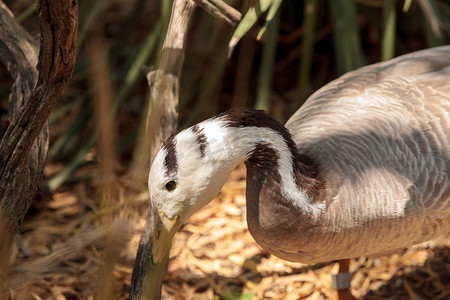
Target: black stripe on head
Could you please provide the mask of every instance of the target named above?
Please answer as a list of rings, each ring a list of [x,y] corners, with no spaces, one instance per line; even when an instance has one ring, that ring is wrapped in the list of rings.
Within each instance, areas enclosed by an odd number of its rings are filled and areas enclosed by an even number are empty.
[[[207,140],[207,138],[204,132],[204,128],[202,128],[200,129],[198,125],[194,125],[192,128],[193,133],[195,134],[196,140],[196,141],[199,145],[201,156],[202,157],[204,157],[206,152]]]
[[[176,134],[174,134],[168,138],[164,143],[162,147],[162,148],[166,150],[166,155],[164,161],[164,165],[166,169],[166,176],[172,176],[177,173],[178,169],[177,159],[176,154],[176,142],[175,138]]]

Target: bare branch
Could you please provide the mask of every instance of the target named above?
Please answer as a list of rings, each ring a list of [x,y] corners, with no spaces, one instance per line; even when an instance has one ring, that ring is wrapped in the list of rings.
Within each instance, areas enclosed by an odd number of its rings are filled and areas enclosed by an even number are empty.
[[[418,0],[418,2],[422,9],[424,14],[425,15],[428,22],[432,31],[436,37],[441,38],[442,34],[440,28],[442,24],[441,23],[439,19],[436,15],[430,2],[428,1],[422,0]]]
[[[171,18],[164,42],[159,64],[156,70],[146,73],[149,84],[151,101],[146,125],[148,141],[145,141],[139,145],[134,164],[134,175],[136,183],[141,178],[147,178],[148,167],[164,141],[177,129],[179,88],[180,74],[184,58],[187,32],[192,13],[196,3],[213,15],[233,25],[237,23],[241,17],[240,13],[221,0],[175,0],[173,4]],[[144,230],[141,237],[132,276],[130,299],[159,299],[163,277],[168,265],[169,253],[163,258],[162,262],[155,264],[152,260],[152,242],[153,210],[150,208]]]
[[[174,0],[171,17],[157,69],[148,73],[147,78],[149,82],[151,100],[146,127],[148,140],[138,145],[137,160],[134,164],[134,177],[146,178],[150,163],[163,143],[177,128],[178,114],[177,109],[179,97],[179,79],[185,53],[186,37],[190,19],[195,7],[194,1],[189,0]],[[161,263],[156,264],[152,263],[152,242],[153,210],[149,208],[146,224],[139,243],[139,247],[133,271],[130,294],[130,299],[159,299],[163,277],[168,265],[169,252]]]
[[[213,16],[223,20],[230,24],[230,25],[235,26],[241,19],[241,13],[221,0],[193,0],[197,5],[201,7]]]

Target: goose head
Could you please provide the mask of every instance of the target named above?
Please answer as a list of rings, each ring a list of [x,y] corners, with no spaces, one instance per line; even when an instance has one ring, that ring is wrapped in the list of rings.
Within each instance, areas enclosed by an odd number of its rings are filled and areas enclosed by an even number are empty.
[[[170,249],[173,237],[182,224],[193,214],[202,207],[209,203],[219,192],[230,172],[241,160],[230,154],[234,150],[225,148],[226,127],[219,120],[211,119],[184,130],[170,137],[164,144],[154,159],[150,170],[148,184],[151,204],[155,214],[153,237],[153,263],[159,262]]]

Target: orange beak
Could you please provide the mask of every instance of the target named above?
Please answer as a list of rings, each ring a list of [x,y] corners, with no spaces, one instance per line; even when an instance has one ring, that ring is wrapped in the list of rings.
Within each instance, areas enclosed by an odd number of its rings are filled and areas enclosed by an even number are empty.
[[[157,263],[161,262],[163,258],[170,250],[175,233],[177,232],[181,225],[179,216],[175,216],[175,217],[171,219],[166,216],[162,210],[158,208],[157,210],[157,214],[154,221],[153,242],[152,249],[153,263]]]

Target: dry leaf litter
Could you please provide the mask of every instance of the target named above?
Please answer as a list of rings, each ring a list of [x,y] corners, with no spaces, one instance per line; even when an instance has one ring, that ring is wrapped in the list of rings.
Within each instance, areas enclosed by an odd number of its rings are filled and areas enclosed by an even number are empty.
[[[12,299],[128,299],[132,269],[141,231],[145,223],[148,201],[147,192],[131,193],[127,187],[126,180],[114,183],[115,205],[103,210],[96,199],[95,190],[81,182],[69,191],[56,193],[50,198],[41,199],[26,219],[14,244],[10,258],[9,282]],[[177,234],[174,240],[169,268],[164,281],[161,299],[329,299],[335,295],[331,287],[331,273],[337,272],[337,262],[310,265],[287,262],[268,254],[255,243],[246,227],[245,168],[241,166],[233,172],[217,198],[193,216]],[[450,260],[449,255],[450,237],[443,237],[404,250],[389,256],[353,259],[349,265],[352,276],[352,294],[359,299],[450,299]]]

